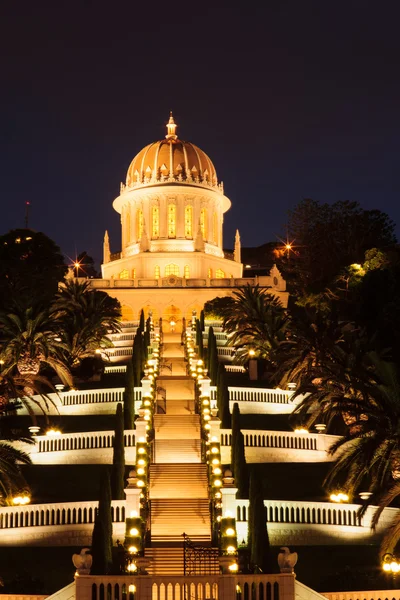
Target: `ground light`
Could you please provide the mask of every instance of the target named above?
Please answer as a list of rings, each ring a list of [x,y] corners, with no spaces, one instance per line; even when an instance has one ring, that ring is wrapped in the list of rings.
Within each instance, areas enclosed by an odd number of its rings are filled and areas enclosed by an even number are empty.
[[[383,556],[382,567],[385,572],[392,573],[398,573],[400,570],[400,564],[397,560],[394,554],[387,553]]]

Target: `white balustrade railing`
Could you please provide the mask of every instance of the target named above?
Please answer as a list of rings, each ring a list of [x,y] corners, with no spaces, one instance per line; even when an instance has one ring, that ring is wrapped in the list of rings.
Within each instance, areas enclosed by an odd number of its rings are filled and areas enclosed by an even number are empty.
[[[240,589],[240,597],[251,598],[253,593],[254,600],[266,599],[271,600],[295,600],[295,579],[293,574],[259,575],[233,575],[212,574],[208,575],[195,575],[179,576],[175,575],[125,576],[121,575],[109,576],[81,576],[75,580],[76,584],[76,600],[100,600],[106,597],[110,600],[118,600],[122,597],[140,598],[140,600],[181,600],[186,597],[195,600],[237,600]]]
[[[122,331],[123,331],[128,328],[136,328],[138,327],[140,323],[139,320],[134,320],[132,321],[122,321],[121,324],[120,322]]]
[[[103,350],[101,353],[107,355],[105,356],[115,357],[119,357],[128,356],[132,355],[133,350],[133,346],[125,346],[127,347],[119,348],[108,348]]]
[[[292,398],[293,394],[293,391],[278,389],[258,388],[252,387],[248,388],[244,387],[229,387],[229,398],[230,402],[255,402],[285,404],[293,404]]]
[[[244,443],[245,447],[263,448],[277,448],[295,450],[305,450],[327,452],[333,443],[338,440],[340,436],[327,435],[323,434],[289,432],[260,430],[247,430],[241,429],[244,439]],[[221,439],[221,446],[231,446],[231,442],[232,434],[230,429],[220,429]]]
[[[357,514],[361,506],[356,504],[338,504],[330,502],[318,502],[284,501],[264,500],[264,505],[267,510],[267,521],[270,523],[290,523],[322,525],[354,526],[359,527],[363,526]],[[237,511],[236,518],[239,522],[248,522],[249,500],[236,500]],[[369,528],[370,523],[366,524]]]
[[[245,373],[246,371],[245,367],[241,365],[225,365],[225,370],[228,372],[234,372]]]
[[[234,403],[238,402],[241,414],[276,414],[291,413],[294,409],[302,400],[304,396],[298,396],[292,400],[294,392],[290,390],[285,390],[270,388],[244,387],[228,386],[229,396],[229,404],[230,412],[232,412]],[[236,365],[225,365],[226,371],[244,371],[243,367]],[[216,400],[216,386],[210,386],[210,395],[212,400]]]
[[[73,390],[59,393],[60,395],[63,406],[104,403],[109,402],[123,402],[123,396],[125,388],[104,388],[102,389],[80,390]]]
[[[107,365],[106,367],[105,365],[104,373],[107,374],[122,373],[126,373],[127,367],[127,365]]]
[[[108,334],[108,336],[107,336],[110,340],[114,342],[117,341],[129,341],[133,343],[134,338],[135,336],[135,332],[131,332],[129,333],[122,333]]]
[[[49,452],[62,452],[74,450],[89,450],[97,449],[112,448],[114,443],[114,431],[100,431],[73,433],[68,433],[50,436],[46,435],[36,436],[36,447],[38,453]],[[125,447],[131,447],[135,446],[135,439],[134,430],[124,430],[124,441]]]
[[[400,589],[390,589],[388,590],[375,590],[361,591],[339,592],[322,592],[321,594],[329,600],[400,600]]]
[[[94,523],[98,501],[81,501],[74,502],[43,504],[35,504],[18,507],[0,507],[0,529],[8,529],[26,527],[32,527],[85,524]],[[112,523],[121,523],[125,521],[125,500],[113,500],[111,506]]]

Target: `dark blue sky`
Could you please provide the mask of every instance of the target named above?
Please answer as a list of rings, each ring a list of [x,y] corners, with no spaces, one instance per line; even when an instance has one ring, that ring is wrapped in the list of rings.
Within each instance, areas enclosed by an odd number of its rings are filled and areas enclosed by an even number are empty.
[[[164,136],[169,109],[173,109],[181,138],[194,142],[209,154],[233,204],[225,220],[225,247],[232,246],[235,227],[240,229],[243,245],[259,245],[284,232],[287,213],[303,196],[329,202],[346,199],[359,201],[364,207],[385,210],[400,226],[399,190],[400,75],[399,1],[292,1],[180,3],[89,0],[22,2],[4,3],[0,10],[1,88],[0,172],[1,176],[1,233],[24,224],[24,201],[31,201],[30,226],[51,236],[70,257],[83,249],[100,260],[104,229],[110,232],[112,252],[120,249],[120,219],[111,206],[131,159],[145,145]]]

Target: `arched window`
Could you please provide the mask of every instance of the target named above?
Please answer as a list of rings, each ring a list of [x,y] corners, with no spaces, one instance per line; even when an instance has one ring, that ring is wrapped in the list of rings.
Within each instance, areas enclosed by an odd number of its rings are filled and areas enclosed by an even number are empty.
[[[189,265],[185,265],[184,268],[184,278],[187,279],[190,277],[190,270]]]
[[[156,265],[154,271],[154,276],[156,280],[157,278],[157,281],[160,277],[160,266]]]
[[[212,269],[210,266],[208,269],[208,278],[212,278]]]
[[[129,277],[129,272],[126,268],[119,273],[119,279],[128,279]]]
[[[136,269],[132,269],[132,279],[136,279]]]
[[[202,208],[200,214],[200,226],[203,239],[204,240],[208,239],[207,238],[207,210],[206,208]]]
[[[168,207],[168,237],[171,238],[175,238],[176,236],[176,205],[174,204],[169,204]]]
[[[225,277],[225,273],[221,269],[217,269],[216,272],[216,278],[223,278]]]
[[[143,211],[140,209],[138,209],[136,215],[137,236],[137,239],[140,240],[142,236],[143,232]]]
[[[192,238],[193,236],[193,225],[192,227],[193,219],[193,208],[190,204],[185,207],[185,237],[188,238]]]
[[[155,205],[152,208],[152,237],[154,238],[158,238],[160,233],[159,207]]]
[[[216,245],[218,242],[218,218],[217,213],[215,210],[213,213],[213,241]]]
[[[175,264],[171,263],[165,267],[165,277],[170,276],[172,275],[179,276],[179,266]]]
[[[131,222],[130,209],[128,209],[126,216],[126,244],[129,244],[131,240]]]

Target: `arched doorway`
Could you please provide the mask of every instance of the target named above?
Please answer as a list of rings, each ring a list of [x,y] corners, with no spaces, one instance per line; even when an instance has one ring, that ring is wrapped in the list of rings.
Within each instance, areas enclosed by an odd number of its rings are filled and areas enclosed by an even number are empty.
[[[126,322],[130,322],[135,320],[134,317],[134,312],[131,306],[127,305],[122,305],[121,308],[121,321]]]
[[[174,305],[169,305],[171,306],[166,307],[164,311],[162,316],[163,322],[163,333],[176,332],[182,332],[182,317],[183,317],[181,309]]]

